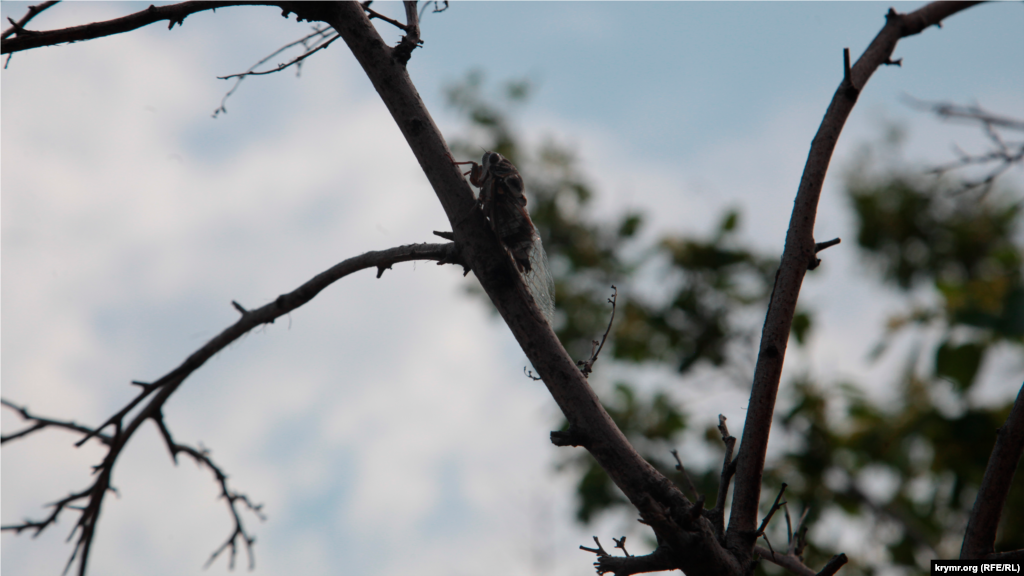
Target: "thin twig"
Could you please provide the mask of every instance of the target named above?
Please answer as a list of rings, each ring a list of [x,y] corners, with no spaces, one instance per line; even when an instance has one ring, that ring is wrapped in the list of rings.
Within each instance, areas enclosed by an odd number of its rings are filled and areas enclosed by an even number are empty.
[[[245,77],[271,74],[279,72],[293,65],[298,65],[299,69],[296,74],[301,73],[301,64],[303,60],[322,49],[326,48],[341,36],[329,28],[318,28],[314,27],[314,31],[300,39],[281,47],[252,66],[245,72],[217,78],[224,80],[235,78],[235,83],[232,87],[222,98],[220,105],[213,113],[213,118],[217,118],[219,114],[226,113],[226,102],[236,91]],[[278,65],[275,69],[258,72],[254,70],[282,52],[300,44],[305,47],[305,52],[299,56],[286,63]],[[307,42],[311,39],[319,37],[311,47]]]
[[[0,444],[26,436],[50,426],[57,428],[61,428],[88,435],[90,437],[95,437],[104,444],[109,445],[112,440],[110,436],[103,434],[97,434],[94,429],[80,425],[72,421],[65,421],[46,418],[31,414],[26,407],[19,406],[5,399],[0,399],[2,405],[18,412],[24,420],[33,421],[33,425],[26,429],[12,434],[0,437]]]
[[[408,31],[408,27],[400,22],[385,16],[375,11],[369,7],[369,2],[364,2],[363,7],[371,20],[375,18],[386,22],[404,31]]]
[[[804,564],[801,559],[791,554],[782,554],[760,546],[755,546],[754,551],[757,557],[763,560],[773,563],[798,576],[816,576],[816,572]]]
[[[765,529],[776,511],[786,504],[786,502],[780,502],[783,495],[787,487],[787,483],[782,483],[778,494],[771,508],[764,518],[760,526],[756,532],[757,536],[765,536]]]
[[[593,371],[593,366],[597,360],[610,333],[614,319],[617,299],[617,290],[616,286],[612,285],[613,290],[613,294],[608,300],[612,307],[609,322],[605,332],[600,342],[593,341],[594,346],[591,356],[585,361],[578,361],[577,363],[585,378]]]
[[[725,450],[719,484],[719,488],[715,506],[712,510],[711,518],[717,535],[721,535],[724,530],[724,513],[727,496],[732,477],[736,469],[736,465],[733,455],[736,442],[736,438],[730,435],[726,424],[727,418],[720,414],[718,428],[725,446]]]
[[[674,457],[677,462],[676,470],[680,472],[685,482],[685,484],[691,493],[694,499],[696,499],[700,496],[693,482],[682,463],[677,450],[673,448],[670,452]]]

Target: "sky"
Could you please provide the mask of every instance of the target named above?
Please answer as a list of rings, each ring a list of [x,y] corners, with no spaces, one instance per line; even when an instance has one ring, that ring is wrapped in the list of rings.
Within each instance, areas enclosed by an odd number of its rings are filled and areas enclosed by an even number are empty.
[[[170,32],[162,24],[109,38],[16,54],[0,75],[2,138],[0,269],[3,397],[46,416],[97,424],[134,396],[131,380],[156,380],[237,318],[230,301],[259,307],[347,257],[404,244],[435,241],[431,231],[451,228],[407,146],[353,56],[340,41],[305,62],[300,78],[289,72],[246,80],[226,103],[228,113],[210,118],[232,83],[216,77],[240,72],[310,29],[270,8],[244,7],[194,15]],[[465,290],[473,281],[451,266],[399,264],[378,280],[370,270],[344,279],[299,310],[238,340],[188,379],[165,408],[166,421],[178,441],[208,447],[236,488],[266,506],[267,522],[245,517],[257,537],[255,574],[304,573],[398,574],[592,574],[592,558],[577,546],[627,533],[638,543],[643,532],[615,517],[583,530],[571,521],[571,478],[553,472],[557,454],[547,437],[559,418],[543,386],[522,376],[525,357],[504,325]],[[652,232],[706,234],[728,206],[742,208],[744,237],[765,251],[779,251],[810,140],[842,75],[842,49],[858,55],[881,28],[889,3],[714,3],[454,2],[445,12],[422,19],[423,48],[413,53],[409,73],[445,136],[465,135],[465,125],[444,105],[444,87],[479,69],[493,85],[527,77],[536,89],[515,120],[530,142],[552,138],[575,149],[598,194],[594,210],[600,218],[629,208],[645,212]],[[1024,117],[1023,10],[1019,3],[995,3],[971,9],[898,44],[903,66],[879,69],[864,89],[839,143],[823,193],[816,236],[844,238],[805,284],[800,302],[815,312],[818,326],[807,349],[787,357],[785,379],[804,370],[826,381],[869,380],[880,398],[887,393],[886,367],[864,362],[897,299],[877,289],[856,253],[839,177],[864,143],[876,141],[891,122],[907,129],[906,160],[926,167],[950,161],[954,145],[981,151],[985,143],[973,127],[944,123],[902,104],[902,96],[980,104],[1003,115]],[[114,474],[118,496],[107,498],[91,560],[92,574],[227,574],[224,558],[203,572],[206,557],[231,533],[230,519],[209,472],[184,459],[175,467],[149,424],[133,439]],[[85,487],[102,451],[54,430],[3,447],[2,522],[45,516],[43,505]],[[3,533],[1,570],[26,575],[59,573],[72,549],[64,541],[75,519],[69,515],[36,539]],[[699,423],[725,414],[739,437],[746,402],[743,392],[710,379],[653,374]],[[32,21],[41,30],[123,16],[149,4],[63,3]],[[1024,366],[1004,358],[987,366],[979,401],[1003,400],[1018,389]],[[819,534],[842,542],[847,553],[871,553],[848,534]],[[696,442],[680,447],[686,462],[707,462]],[[4,1],[1,16],[19,19],[28,3]],[[0,420],[4,434],[20,428],[18,417],[5,409]],[[599,393],[607,391],[610,373],[592,376]],[[395,3],[373,3],[382,13],[401,14]],[[392,44],[399,35],[377,23]],[[1006,181],[1024,184],[1019,168]]]

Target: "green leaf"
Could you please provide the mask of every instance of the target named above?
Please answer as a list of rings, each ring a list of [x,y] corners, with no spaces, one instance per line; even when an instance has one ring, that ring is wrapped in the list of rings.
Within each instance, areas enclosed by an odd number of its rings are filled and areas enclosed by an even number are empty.
[[[939,347],[936,353],[935,369],[937,377],[946,379],[955,383],[961,391],[967,390],[973,383],[986,349],[985,344],[971,343],[955,346],[947,341]]]
[[[797,311],[794,316],[791,327],[791,332],[799,345],[804,345],[811,326],[811,315],[805,311]]]

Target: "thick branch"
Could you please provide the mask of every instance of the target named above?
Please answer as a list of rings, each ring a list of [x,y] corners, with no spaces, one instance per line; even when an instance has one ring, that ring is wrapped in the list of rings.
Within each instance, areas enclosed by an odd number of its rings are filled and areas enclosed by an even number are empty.
[[[710,524],[703,518],[685,532],[672,519],[693,507],[679,490],[636,452],[613,422],[535,304],[520,276],[506,256],[475,202],[468,184],[450,158],[448,147],[411,81],[404,65],[378,34],[358,4],[337,3],[326,19],[345,39],[397,123],[444,208],[468,263],[569,422],[571,429],[655,530],[671,547],[679,567],[691,574],[740,574],[741,568],[716,540]]]
[[[733,500],[727,538],[727,546],[741,558],[748,557],[755,541],[755,530],[765,456],[784,357],[801,284],[809,262],[813,262],[815,252],[814,225],[820,192],[836,142],[861,90],[878,67],[889,62],[898,39],[915,34],[957,12],[972,6],[977,2],[933,2],[910,14],[901,15],[890,9],[886,24],[853,67],[848,68],[814,138],[798,190],[781,261],[764,326],[747,414],[738,456]]]
[[[1005,424],[999,430],[967,527],[960,555],[961,559],[983,558],[994,551],[994,545],[1001,514],[1017,467],[1024,447],[1024,386],[1022,386]]]

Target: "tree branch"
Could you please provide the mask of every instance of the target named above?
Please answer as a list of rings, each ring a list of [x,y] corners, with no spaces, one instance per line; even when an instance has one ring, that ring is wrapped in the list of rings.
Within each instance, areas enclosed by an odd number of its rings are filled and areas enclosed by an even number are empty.
[[[719,544],[709,523],[701,517],[683,531],[673,517],[684,523],[683,515],[694,505],[667,479],[637,453],[611,419],[577,367],[558,340],[484,218],[465,179],[450,158],[448,147],[411,81],[403,63],[383,41],[358,4],[334,3],[325,18],[344,38],[391,113],[432,186],[453,227],[456,241],[480,282],[569,422],[573,437],[579,439],[672,551],[678,567],[690,574],[741,574],[741,567]]]
[[[961,550],[960,559],[984,558],[994,552],[994,545],[1001,514],[1017,467],[1024,447],[1024,386],[1022,386],[1006,421],[1000,429],[983,477],[967,526]]]
[[[600,342],[593,341],[592,355],[585,361],[578,361],[577,365],[586,379],[593,370],[593,366],[596,362],[601,352],[609,334],[613,324],[615,313],[617,297],[617,288],[612,284],[613,294],[608,300],[612,307],[608,326]],[[682,466],[681,460],[678,465]]]
[[[51,419],[34,415],[30,413],[26,407],[21,407],[5,399],[0,399],[0,404],[18,412],[23,419],[35,422],[36,423],[26,429],[10,435],[0,437],[0,444],[26,436],[50,426],[57,428],[61,428],[88,435],[95,437],[104,444],[109,445],[112,440],[109,436],[102,434],[98,434],[90,428],[78,424],[72,421],[64,421]]]
[[[712,523],[719,538],[724,534],[724,517],[725,505],[730,484],[736,469],[736,464],[733,458],[736,438],[730,435],[726,424],[727,418],[720,414],[718,428],[726,448],[723,461],[715,507],[709,512]]]
[[[632,574],[660,571],[672,570],[674,566],[673,555],[667,547],[659,546],[650,554],[642,556],[612,556],[605,551],[595,537],[598,546],[597,550],[579,546],[583,550],[597,554],[599,558],[593,563],[598,574],[611,573],[615,576],[628,576]]]
[[[737,463],[733,500],[727,537],[727,547],[741,558],[748,558],[754,547],[757,514],[765,456],[785,353],[801,284],[809,263],[815,259],[814,223],[821,189],[836,142],[861,90],[878,67],[890,62],[895,46],[901,38],[915,34],[957,12],[972,6],[977,2],[933,2],[910,14],[899,14],[891,9],[886,17],[886,24],[853,66],[847,69],[814,138],[797,193],[784,250],[765,321]]]
[[[47,9],[59,3],[59,0],[50,0],[35,6],[30,6],[26,15],[18,22],[8,19],[12,25],[1,34],[0,39],[6,39],[16,33],[25,33],[24,26],[37,15]]]
[[[761,546],[755,546],[754,551],[757,556],[762,559],[777,565],[798,576],[816,576],[816,572],[812,569],[806,566],[799,557],[789,553],[784,554],[779,552],[775,552]]]
[[[300,13],[296,8],[309,8],[298,2],[260,0],[206,1],[194,0],[158,7],[151,5],[146,9],[120,18],[50,31],[17,31],[12,39],[7,37],[10,30],[4,32],[4,36],[0,44],[0,53],[7,54],[42,47],[87,40],[128,32],[164,20],[169,21],[169,31],[175,24],[182,25],[185,17],[198,12],[231,6],[252,5],[280,6],[285,17],[291,12]]]
[[[216,118],[222,113],[227,113],[226,102],[240,86],[242,81],[248,76],[266,75],[279,72],[293,65],[297,65],[300,72],[302,61],[317,52],[327,47],[340,37],[336,32],[328,28],[321,29],[314,26],[314,31],[300,39],[285,45],[264,58],[249,68],[246,72],[234,74],[217,78],[224,80],[235,78],[235,84],[223,97],[220,105],[214,112],[212,116]],[[300,44],[306,49],[302,54],[286,63],[280,64],[275,69],[260,71],[254,70],[285,50]],[[315,37],[320,37],[310,44],[308,42]]]
[[[235,530],[225,543],[214,552],[207,564],[211,563],[226,549],[230,548],[232,567],[237,550],[236,540],[241,538],[246,545],[252,567],[253,561],[251,546],[254,540],[244,529],[236,505],[241,502],[261,518],[260,506],[252,504],[246,496],[229,490],[225,475],[209,458],[207,453],[174,442],[163,420],[162,409],[166,401],[190,374],[202,366],[207,360],[255,327],[273,321],[308,302],[329,285],[353,272],[376,267],[378,278],[395,263],[416,260],[433,260],[439,263],[461,263],[462,259],[454,243],[406,245],[382,251],[369,252],[344,261],[319,274],[290,293],[279,296],[274,302],[253,310],[247,310],[236,302],[231,303],[242,314],[237,322],[223,331],[190,356],[179,366],[152,384],[133,382],[143,390],[122,409],[95,429],[64,422],[38,418],[4,399],[3,404],[36,421],[37,425],[6,439],[25,436],[48,426],[57,426],[84,433],[79,445],[94,437],[104,441],[109,449],[102,463],[94,467],[99,473],[91,487],[55,503],[53,512],[46,520],[1,527],[6,531],[20,532],[30,529],[40,532],[56,521],[60,512],[68,507],[80,510],[80,516],[72,535],[79,532],[79,537],[68,563],[68,569],[79,557],[79,575],[84,576],[103,500],[110,486],[112,471],[127,442],[146,420],[154,420],[175,462],[178,452],[184,452],[214,472],[235,521]],[[155,394],[127,425],[123,427],[123,420],[131,410],[151,394]],[[101,435],[101,431],[108,426],[115,426],[114,436]],[[78,500],[87,500],[83,507],[72,506]]]

